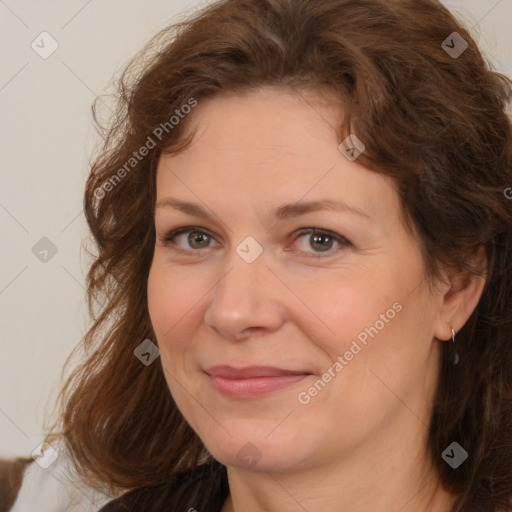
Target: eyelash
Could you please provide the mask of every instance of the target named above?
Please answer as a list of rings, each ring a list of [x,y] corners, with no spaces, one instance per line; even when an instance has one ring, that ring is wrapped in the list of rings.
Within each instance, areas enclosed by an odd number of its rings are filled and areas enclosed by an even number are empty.
[[[338,249],[329,249],[324,252],[319,251],[311,253],[314,255],[308,257],[318,258],[327,257],[337,253],[342,249],[351,246],[351,242],[344,237],[328,230],[324,230],[316,228],[304,228],[299,231],[294,239],[294,242],[303,235],[325,235],[335,240],[339,245]],[[179,235],[194,232],[205,235],[213,240],[214,237],[199,227],[188,226],[186,227],[178,228],[171,231],[161,239],[165,246],[173,246],[171,250],[184,254],[199,253],[204,252],[200,249],[183,249],[177,246],[173,243],[175,238]],[[210,249],[210,247],[206,247],[205,250]],[[322,254],[326,254],[326,256],[322,256]]]

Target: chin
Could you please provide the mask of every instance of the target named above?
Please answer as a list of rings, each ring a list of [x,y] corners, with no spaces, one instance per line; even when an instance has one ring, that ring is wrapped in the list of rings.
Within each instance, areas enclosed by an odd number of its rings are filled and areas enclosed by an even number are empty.
[[[207,434],[201,433],[200,436],[203,442],[213,457],[224,465],[252,471],[268,471],[279,472],[294,469],[303,464],[308,457],[301,448],[305,447],[307,440],[301,439],[300,443],[295,440],[299,436],[288,428],[276,426],[276,422],[257,420],[243,420],[221,423],[229,433],[218,427],[215,432]]]
[[[221,445],[212,446],[210,450],[214,458],[224,465],[250,471],[259,472],[267,471],[276,472],[288,471],[297,467],[297,454],[291,446],[289,450],[281,445],[278,447],[271,443],[267,443],[263,447],[261,440],[254,439],[253,441],[247,441],[244,443],[234,441]]]

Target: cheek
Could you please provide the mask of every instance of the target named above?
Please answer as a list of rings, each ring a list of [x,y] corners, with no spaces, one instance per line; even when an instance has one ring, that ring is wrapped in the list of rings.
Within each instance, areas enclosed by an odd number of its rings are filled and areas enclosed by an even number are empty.
[[[371,327],[377,322],[380,331],[388,327],[380,317],[382,313],[387,320],[398,315],[393,307],[399,296],[381,274],[373,272],[331,272],[325,279],[316,281],[314,287],[310,282],[293,288],[306,306],[296,306],[296,322],[310,340],[320,345],[333,361],[350,348],[352,341],[357,340],[364,344],[365,340],[371,339],[368,330],[375,332]]]
[[[392,412],[403,407],[398,397],[407,403],[416,411],[423,411],[425,406],[424,398],[431,391],[430,386],[435,375],[435,360],[431,361],[432,356],[430,343],[432,320],[428,301],[422,289],[408,295],[410,289],[406,287],[392,288],[390,279],[389,295],[381,287],[380,294],[366,294],[368,290],[352,288],[352,299],[340,308],[337,322],[338,328],[338,341],[327,349],[331,360],[340,362],[338,355],[342,357],[341,366],[337,367],[336,376],[317,400],[318,407],[327,403],[343,404],[343,412],[337,419],[343,421],[343,414],[364,419],[359,426],[370,430]]]
[[[164,265],[154,264],[151,268],[148,279],[148,308],[151,321],[161,352],[164,369],[171,359],[167,354],[183,352],[188,344],[187,340],[193,335],[189,330],[196,320],[198,303],[207,291],[201,289],[201,280],[194,281],[189,275],[186,279],[175,269],[166,269]]]
[[[177,326],[193,312],[193,307],[205,293],[201,288],[201,280],[193,277],[190,273],[186,275],[177,268],[172,268],[156,260],[150,270],[147,289],[148,297],[148,308],[154,330],[157,335],[166,333],[171,334]]]
[[[306,299],[310,311],[319,312],[316,318],[309,312],[303,317],[296,316],[299,327],[312,342],[328,356],[323,371],[331,370],[336,376],[328,392],[322,392],[322,397],[317,403],[330,399],[338,400],[341,394],[345,403],[351,403],[349,409],[356,411],[363,409],[366,414],[394,400],[394,395],[380,382],[379,376],[393,389],[405,394],[416,378],[423,379],[426,372],[432,321],[429,302],[421,285],[423,276],[421,258],[415,254],[409,254],[408,263],[385,259],[371,269],[358,267],[331,273],[328,280],[319,280],[315,288],[309,284],[296,289]],[[335,369],[329,363],[339,362],[339,355],[344,359]]]
[[[194,305],[202,294],[198,296],[198,291],[191,293],[194,288],[188,279],[186,283],[175,270],[166,267],[157,263],[152,265],[148,278],[147,294],[149,315],[160,351],[160,359],[165,378],[170,392],[181,411],[187,412],[190,404],[180,385],[189,373],[185,369],[187,357],[186,353],[189,346],[187,342],[193,334],[187,331],[187,327],[192,320],[194,312]]]

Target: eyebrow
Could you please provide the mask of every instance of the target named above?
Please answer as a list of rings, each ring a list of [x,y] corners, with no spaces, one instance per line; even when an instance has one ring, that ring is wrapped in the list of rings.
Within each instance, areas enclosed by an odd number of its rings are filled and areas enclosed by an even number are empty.
[[[364,211],[341,200],[334,201],[334,200],[325,199],[321,200],[306,202],[300,202],[283,205],[272,210],[271,217],[281,221],[290,218],[296,217],[310,213],[323,210],[344,212],[359,216],[368,220],[372,220],[372,217]],[[209,219],[214,218],[206,209],[197,204],[179,200],[171,197],[168,197],[160,200],[156,204],[156,208],[160,208],[169,207],[193,216]]]

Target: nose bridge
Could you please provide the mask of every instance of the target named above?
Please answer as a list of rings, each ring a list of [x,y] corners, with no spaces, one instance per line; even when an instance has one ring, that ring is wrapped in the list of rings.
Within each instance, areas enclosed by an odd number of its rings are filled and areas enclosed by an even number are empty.
[[[281,309],[277,299],[275,278],[267,266],[268,262],[263,249],[259,250],[252,240],[245,240],[235,248],[227,260],[226,271],[215,286],[211,300],[205,313],[205,322],[228,338],[239,338],[246,328],[259,328],[276,329],[281,321]]]

